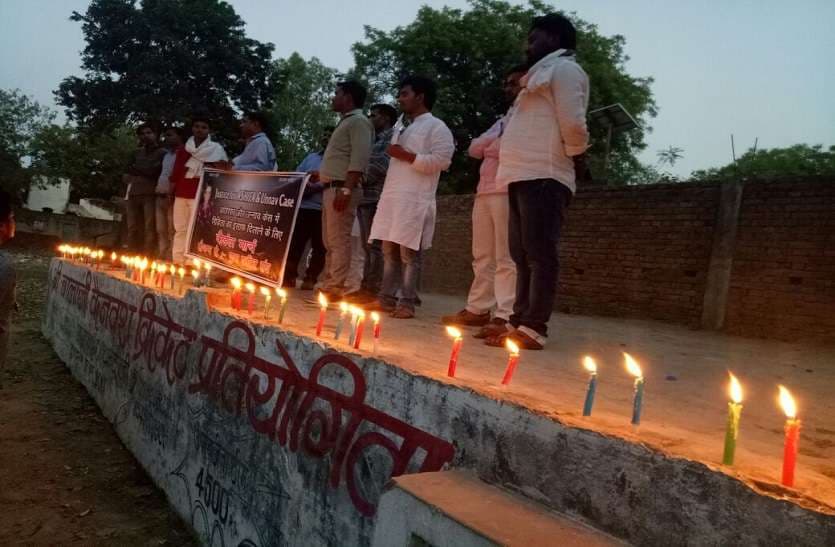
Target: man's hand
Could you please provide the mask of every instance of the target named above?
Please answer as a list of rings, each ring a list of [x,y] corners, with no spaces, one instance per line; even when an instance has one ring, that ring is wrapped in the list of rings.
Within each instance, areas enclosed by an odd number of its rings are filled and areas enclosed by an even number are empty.
[[[320,175],[318,170],[314,171],[310,171],[308,172],[309,178],[310,176],[309,182],[314,183],[319,182],[320,178]]]
[[[586,161],[586,153],[572,157],[575,173],[576,182],[591,182],[592,178],[590,170]]]
[[[417,155],[407,150],[398,144],[388,145],[387,152],[391,158],[395,158],[408,163],[412,163],[416,160]]]
[[[334,189],[336,193],[333,205],[336,212],[342,212],[346,210],[350,202],[351,196],[350,192],[347,193],[343,192],[343,187]]]

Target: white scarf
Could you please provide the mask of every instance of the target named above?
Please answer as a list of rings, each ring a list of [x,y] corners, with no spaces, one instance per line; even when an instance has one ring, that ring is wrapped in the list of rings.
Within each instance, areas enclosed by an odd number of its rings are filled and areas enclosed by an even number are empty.
[[[198,178],[202,176],[204,163],[209,163],[228,160],[227,154],[221,145],[212,141],[209,136],[198,146],[195,145],[194,137],[192,135],[188,140],[185,146],[186,151],[191,155],[190,159],[186,162],[187,173],[185,178]]]

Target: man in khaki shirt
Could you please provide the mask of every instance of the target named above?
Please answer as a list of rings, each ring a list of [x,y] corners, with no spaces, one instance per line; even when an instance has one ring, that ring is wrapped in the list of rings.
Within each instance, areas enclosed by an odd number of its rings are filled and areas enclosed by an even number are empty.
[[[324,183],[322,210],[322,237],[326,252],[326,264],[320,288],[331,301],[342,299],[351,263],[351,232],[361,194],[360,185],[367,166],[374,138],[374,128],[362,111],[367,95],[366,89],[356,81],[345,81],[337,84],[332,103],[332,108],[342,116],[327,145],[319,172],[313,174],[313,183],[317,178]]]

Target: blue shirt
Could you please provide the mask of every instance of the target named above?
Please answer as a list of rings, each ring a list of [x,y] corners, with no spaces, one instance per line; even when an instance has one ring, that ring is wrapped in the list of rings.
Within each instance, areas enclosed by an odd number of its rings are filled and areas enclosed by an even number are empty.
[[[155,190],[156,194],[168,194],[171,190],[170,177],[172,173],[176,157],[176,150],[167,150],[165,155],[162,160],[162,168]]]
[[[315,183],[308,183],[305,192],[305,196],[302,201],[300,207],[304,209],[321,210],[322,202],[322,192],[325,186],[320,182]],[[323,156],[322,152],[312,152],[307,155],[297,167],[295,171],[303,172],[318,171],[322,162]]]
[[[274,171],[276,164],[276,159],[275,150],[272,144],[268,138],[263,132],[259,132],[249,139],[242,153],[233,159],[234,170],[239,171]]]

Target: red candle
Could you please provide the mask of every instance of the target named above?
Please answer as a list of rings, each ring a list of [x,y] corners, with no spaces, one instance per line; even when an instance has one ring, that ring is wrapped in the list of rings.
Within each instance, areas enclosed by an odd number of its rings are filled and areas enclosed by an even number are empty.
[[[380,317],[379,313],[375,312],[371,312],[371,317],[373,325],[373,353],[377,354],[376,353],[378,349],[379,340],[381,332]]]
[[[502,385],[508,385],[511,381],[519,360],[519,347],[511,340],[507,338],[506,346],[510,353],[506,370],[502,381]]]
[[[454,327],[447,326],[446,329],[448,334],[453,337],[454,341],[448,366],[448,377],[455,377],[456,368],[463,341],[462,334],[460,330]]]
[[[240,291],[242,283],[239,277],[234,277],[230,280],[233,290],[231,297],[231,307],[235,310],[241,310],[241,296]],[[199,272],[195,273],[195,270],[192,270],[192,274],[196,281]]]
[[[797,416],[797,411],[796,404],[791,394],[783,385],[778,386],[779,392],[779,401],[786,415],[784,453],[782,475],[782,485],[789,487],[794,487],[796,462],[797,458],[799,439],[799,432],[801,423]]]
[[[359,311],[358,324],[357,323],[356,334],[354,344],[354,349],[360,349],[361,340],[363,335],[365,319],[365,314],[363,311]]]
[[[320,292],[318,298],[320,306],[320,312],[318,321],[316,327],[316,335],[317,337],[321,335],[322,330],[325,320],[328,303],[327,299],[324,294]]]
[[[248,315],[252,315],[254,309],[255,299],[255,285],[252,283],[248,283],[245,285],[248,292]]]

